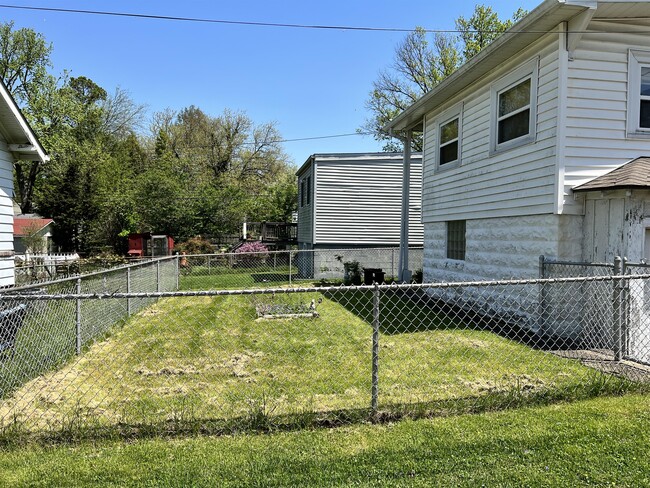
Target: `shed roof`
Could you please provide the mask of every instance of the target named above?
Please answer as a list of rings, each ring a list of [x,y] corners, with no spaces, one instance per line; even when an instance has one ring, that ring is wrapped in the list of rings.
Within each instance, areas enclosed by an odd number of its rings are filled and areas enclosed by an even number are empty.
[[[554,29],[561,23],[568,21],[577,15],[589,9],[595,10],[594,18],[630,18],[647,16],[648,0],[627,1],[613,0],[607,1],[585,0],[546,0],[507,30],[503,34],[419,99],[384,127],[385,132],[398,132],[412,129],[417,131],[422,130],[422,123],[424,115],[445,103],[457,93],[482,79],[488,73],[518,53],[524,48]]]
[[[634,159],[615,169],[588,182],[573,188],[574,192],[597,190],[626,189],[650,189],[650,157],[645,156]]]
[[[22,237],[30,234],[36,231],[40,231],[48,225],[53,223],[53,219],[45,218],[23,217],[14,217],[13,230],[14,236]]]
[[[361,164],[365,162],[388,161],[402,161],[404,156],[402,152],[369,152],[365,153],[317,153],[310,155],[296,173],[299,176],[316,161],[334,161],[352,165]],[[411,155],[411,161],[419,161],[422,157],[422,152],[413,152]]]

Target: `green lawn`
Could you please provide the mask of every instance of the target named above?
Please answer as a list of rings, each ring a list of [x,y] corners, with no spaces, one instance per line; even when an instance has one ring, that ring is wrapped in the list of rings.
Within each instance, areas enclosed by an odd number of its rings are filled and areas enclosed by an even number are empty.
[[[341,291],[331,293],[175,298],[165,299],[135,315],[124,325],[61,368],[30,381],[0,405],[0,416],[8,428],[23,427],[29,430],[67,431],[92,427],[116,427],[122,430],[171,429],[216,432],[348,423],[368,419],[371,400],[371,296],[365,292]],[[582,398],[633,387],[625,382],[595,372],[577,363],[529,347],[486,330],[474,330],[436,314],[433,310],[400,294],[384,300],[380,317],[384,324],[379,344],[379,414],[385,418],[407,415],[413,417],[504,408]],[[320,301],[317,318],[256,320],[255,305],[274,303],[306,303]]]
[[[290,273],[289,266],[275,266],[260,265],[250,268],[215,266],[195,266],[181,271],[180,286],[182,290],[230,289],[243,289],[276,287],[288,284],[291,278],[291,283],[312,283],[313,281],[300,278],[297,267],[293,266]]]
[[[9,447],[0,452],[0,483],[4,486],[157,486],[238,487],[242,486],[371,487],[489,486],[632,487],[650,487],[650,397],[641,395],[627,395],[540,407],[376,425],[357,425],[340,428],[234,436],[145,439],[126,443],[121,441],[85,442],[69,445],[47,445],[31,444],[25,447]]]

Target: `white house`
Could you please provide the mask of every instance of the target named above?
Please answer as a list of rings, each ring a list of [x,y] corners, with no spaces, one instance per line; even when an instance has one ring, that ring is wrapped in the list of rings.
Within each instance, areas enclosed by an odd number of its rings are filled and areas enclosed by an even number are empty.
[[[0,82],[0,287],[10,286],[14,284],[14,246],[13,223],[14,214],[13,207],[13,162],[22,159],[45,162],[49,159],[18,107],[3,83]]]
[[[397,248],[400,243],[402,216],[402,185],[404,170],[402,153],[316,154],[310,156],[297,172],[298,184],[298,219],[297,238],[299,250],[355,249],[349,259],[363,259],[360,249]],[[409,199],[408,238],[411,247],[421,247],[423,242],[423,227],[421,221],[421,195],[422,161],[421,154],[414,154],[410,158],[408,176],[412,190]],[[303,267],[323,268],[306,256],[310,253],[303,253]],[[393,261],[395,270],[400,257],[398,252]],[[375,255],[367,258],[368,263],[379,258]]]
[[[611,260],[615,254],[637,261],[650,253],[650,188],[631,184],[607,188],[606,183],[574,189],[650,152],[650,1],[546,0],[481,52],[388,124],[386,129],[408,140],[413,132],[424,132],[423,174],[424,272],[426,280],[494,279],[537,276],[539,255],[571,260]]]

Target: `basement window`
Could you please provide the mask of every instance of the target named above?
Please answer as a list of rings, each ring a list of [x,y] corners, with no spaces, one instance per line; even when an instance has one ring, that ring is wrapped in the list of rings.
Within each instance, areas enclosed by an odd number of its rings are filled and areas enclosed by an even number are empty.
[[[447,241],[446,246],[447,252],[446,254],[448,259],[461,260],[465,260],[466,242],[466,220],[459,220],[457,221],[447,221]]]

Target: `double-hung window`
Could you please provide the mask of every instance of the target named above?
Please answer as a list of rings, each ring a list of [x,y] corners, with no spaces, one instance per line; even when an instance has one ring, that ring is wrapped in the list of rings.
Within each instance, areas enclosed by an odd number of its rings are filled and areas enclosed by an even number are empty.
[[[447,111],[439,118],[437,140],[437,158],[438,168],[447,168],[455,166],[460,163],[461,155],[462,108],[462,103]]]
[[[650,51],[646,51],[630,50],[628,58],[628,106],[627,123],[628,135],[633,136],[650,137]]]
[[[493,153],[535,141],[536,131],[537,83],[538,60],[534,59],[493,84],[491,91],[491,95],[493,111],[493,122],[491,128],[491,149]]]

